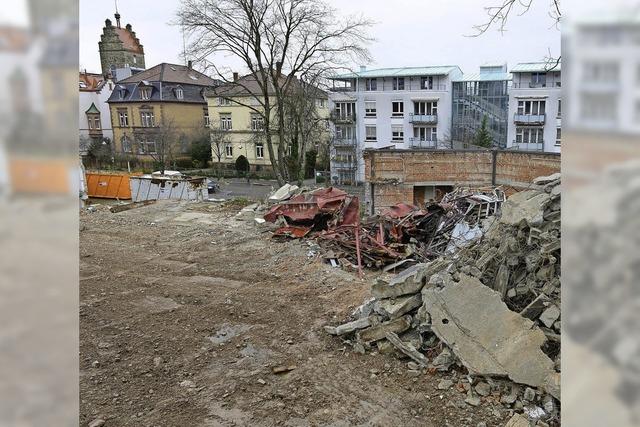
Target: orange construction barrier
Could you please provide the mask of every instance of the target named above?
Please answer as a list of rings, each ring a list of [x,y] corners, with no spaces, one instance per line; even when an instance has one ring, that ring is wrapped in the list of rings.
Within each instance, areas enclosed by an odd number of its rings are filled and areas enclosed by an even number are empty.
[[[87,191],[89,197],[127,200],[131,198],[129,175],[121,174],[116,174],[94,173],[86,172]]]
[[[78,169],[77,159],[48,159],[44,158],[11,156],[9,158],[9,172],[12,190],[17,193],[56,194],[70,194],[72,190],[72,184],[73,171]]]

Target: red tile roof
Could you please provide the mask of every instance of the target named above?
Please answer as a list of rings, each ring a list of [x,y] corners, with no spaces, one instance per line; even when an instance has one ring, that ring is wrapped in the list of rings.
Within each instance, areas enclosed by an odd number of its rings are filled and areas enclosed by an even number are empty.
[[[142,47],[131,32],[125,28],[115,28],[116,33],[122,42],[125,49],[132,52],[142,54],[143,52]]]
[[[104,78],[101,74],[81,72],[79,74],[79,90],[88,92],[91,91],[95,91],[99,90],[103,87],[105,82]]]

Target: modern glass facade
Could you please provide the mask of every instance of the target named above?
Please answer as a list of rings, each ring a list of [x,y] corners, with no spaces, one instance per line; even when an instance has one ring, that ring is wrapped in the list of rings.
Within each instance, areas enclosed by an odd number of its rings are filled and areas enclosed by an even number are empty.
[[[489,130],[493,138],[494,145],[501,148],[505,148],[507,143],[508,117],[508,87],[510,79],[506,73],[497,73],[493,76],[482,73],[476,79],[466,78],[462,81],[453,81],[452,124],[452,140],[464,143],[472,143],[477,131],[481,126],[482,120],[486,115]]]

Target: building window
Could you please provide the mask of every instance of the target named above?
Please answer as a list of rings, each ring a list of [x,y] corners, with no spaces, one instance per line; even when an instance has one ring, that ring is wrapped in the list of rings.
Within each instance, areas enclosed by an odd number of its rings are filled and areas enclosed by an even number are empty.
[[[421,89],[433,89],[433,76],[424,76],[426,77],[421,77]]]
[[[231,114],[229,113],[220,113],[220,129],[223,130],[231,130],[232,128],[232,121]]]
[[[218,100],[218,105],[223,106],[230,106],[231,104],[231,100],[227,98],[221,97],[219,97]]]
[[[540,127],[528,127],[526,128],[520,127],[516,129],[516,144],[543,144],[544,132],[544,128]]]
[[[368,91],[376,91],[377,89],[377,79],[373,78],[369,78],[365,79],[365,90]]]
[[[233,146],[230,144],[226,144],[225,147],[225,156],[228,158],[232,158],[233,156]]]
[[[340,103],[336,103],[336,114],[339,118],[344,119],[352,119],[354,115],[355,111],[355,103],[349,102],[346,103],[342,102]]]
[[[546,101],[534,100],[529,100],[525,101],[519,99],[518,104],[517,115],[541,115],[545,114],[545,109]]]
[[[264,119],[261,115],[257,114],[251,114],[251,130],[254,131],[262,131],[264,128]]]
[[[437,115],[437,101],[428,102],[424,101],[414,102],[414,114],[419,115]]]
[[[403,117],[404,113],[404,102],[402,101],[392,101],[392,117]]]
[[[126,94],[126,90],[124,89],[122,89],[118,91],[118,94],[119,100],[123,100],[124,99]]]
[[[97,114],[87,114],[88,129],[93,130],[100,130],[101,128],[100,116]]]
[[[184,96],[183,89],[179,87],[175,89],[176,97],[179,100],[183,100]]]
[[[119,123],[120,127],[127,127],[129,126],[128,119],[128,112],[125,110],[118,110],[118,115]]]
[[[405,86],[405,84],[404,86],[405,81],[404,77],[394,77],[392,80],[393,90],[404,90]]]
[[[354,138],[354,127],[350,126],[336,126],[336,139],[343,140],[353,140]]]
[[[561,144],[562,135],[561,134],[561,128],[557,128],[556,131],[556,137],[555,144],[556,146],[560,146]]]
[[[317,102],[318,107],[320,108],[324,108],[325,106],[325,100],[323,99],[318,99]]]
[[[562,101],[560,98],[558,101],[557,116],[557,118],[561,118],[562,114]]]
[[[157,153],[156,148],[156,142],[147,140],[146,137],[143,137],[138,145],[139,154],[155,154]]]
[[[261,159],[265,158],[264,157],[264,147],[262,143],[257,143],[256,146],[256,158]]]
[[[404,133],[403,126],[392,126],[392,141],[403,141],[404,139]]]
[[[534,87],[546,87],[546,78],[547,74],[545,73],[532,73],[531,76],[531,86]]]
[[[154,115],[153,111],[142,111],[140,112],[141,122],[141,126],[144,127],[151,127],[155,126],[155,122]]]
[[[151,95],[151,88],[147,87],[145,87],[140,89],[140,96],[142,100],[149,100]]]
[[[414,138],[420,141],[437,141],[437,127],[414,127]]]
[[[121,138],[121,142],[122,150],[124,153],[130,153],[133,151],[132,148],[131,141],[126,135]]]
[[[376,126],[365,126],[365,140],[368,141],[375,141],[377,138],[377,131]]]
[[[377,114],[376,106],[376,102],[374,101],[365,101],[365,117],[373,117],[375,118]]]
[[[586,82],[615,83],[619,81],[619,64],[615,62],[586,62],[583,67],[583,80]]]
[[[210,118],[208,108],[204,108],[203,110],[204,118],[204,123],[205,127],[210,127]]]

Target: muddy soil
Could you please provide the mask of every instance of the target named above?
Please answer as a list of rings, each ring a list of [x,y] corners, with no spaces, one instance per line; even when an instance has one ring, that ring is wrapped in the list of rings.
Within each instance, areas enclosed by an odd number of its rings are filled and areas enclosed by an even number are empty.
[[[367,272],[363,281],[354,273],[331,267],[316,256],[309,257],[309,244],[299,241],[273,241],[268,229],[234,218],[241,207],[231,205],[166,201],[112,215],[104,204],[94,212],[80,212],[80,425],[85,426],[97,419],[106,419],[105,426],[475,426],[482,422],[489,426],[504,426],[510,413],[489,397],[477,408],[463,402],[467,395],[454,387],[445,391],[436,390],[442,374],[430,373],[413,378],[408,372],[406,362],[381,354],[356,354],[340,339],[326,335],[322,326],[339,323],[369,295],[369,285],[378,272]],[[289,372],[273,374],[273,367],[289,367]]]

